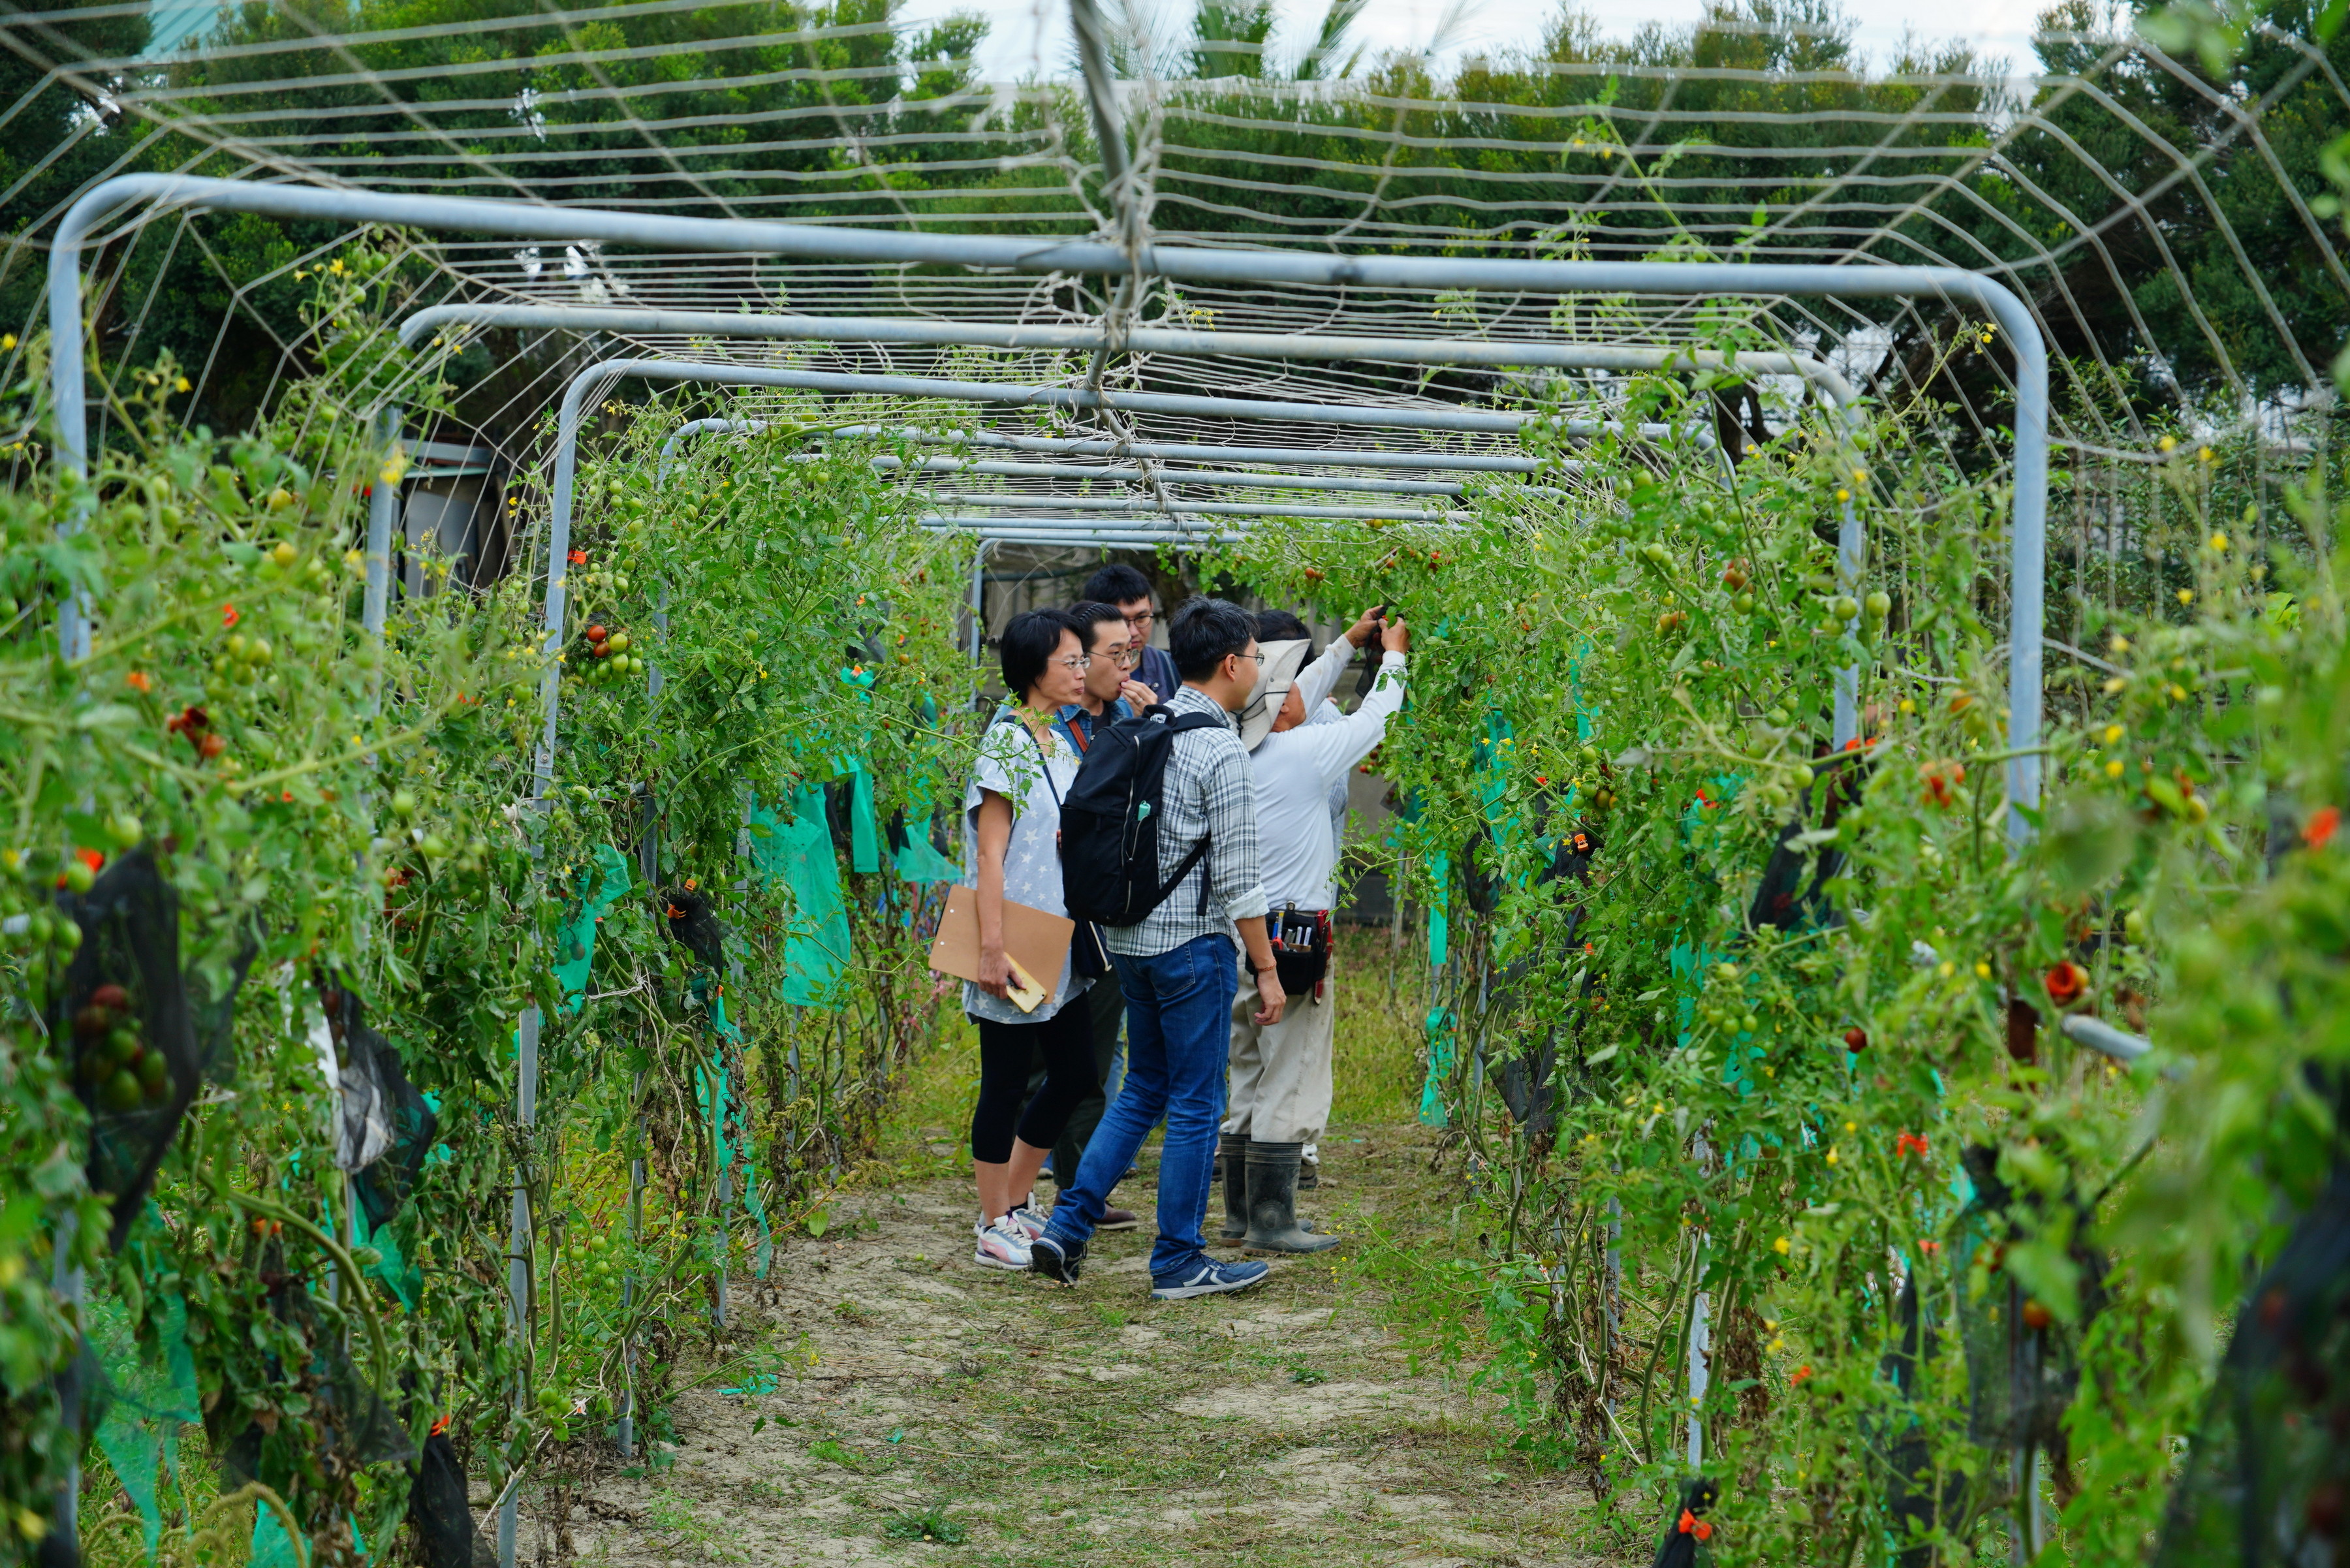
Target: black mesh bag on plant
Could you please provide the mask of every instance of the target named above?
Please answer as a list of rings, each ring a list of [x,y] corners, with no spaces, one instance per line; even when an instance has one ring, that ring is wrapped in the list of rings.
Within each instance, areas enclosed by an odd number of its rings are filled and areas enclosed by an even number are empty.
[[[419,1553],[424,1568],[472,1568],[476,1528],[470,1508],[466,1478],[449,1438],[436,1431],[426,1438],[414,1469],[407,1516],[416,1533]]]
[[[724,971],[723,929],[707,898],[692,888],[672,888],[662,895],[665,921],[671,939],[687,949],[704,966],[717,972]]]
[[[52,1036],[70,1054],[74,1083],[92,1118],[87,1179],[111,1203],[110,1247],[120,1248],[208,1066],[220,1053],[242,968],[216,1002],[199,982],[194,999],[181,969],[177,895],[143,848],[124,855],[100,875],[86,895],[60,894],[58,907],[82,931],[51,1022]]]
[[[1984,1146],[1970,1146],[1960,1157],[1975,1189],[1975,1199],[1959,1218],[1965,1260],[1985,1246],[1994,1250],[1991,1289],[1960,1292],[1959,1324],[1969,1378],[1969,1440],[1987,1449],[2005,1452],[2028,1446],[2044,1453],[2059,1469],[2066,1464],[2069,1448],[2062,1419],[2078,1390],[2080,1338],[2106,1303],[2106,1259],[2078,1239],[2088,1230],[2088,1205],[2070,1183],[2054,1197],[2015,1193],[1997,1176],[1998,1151]],[[1998,1267],[1995,1260],[2007,1243],[2020,1237],[2033,1219],[2058,1202],[2074,1210],[2069,1257],[2076,1278],[2078,1321],[2070,1326],[2055,1321]]]
[[[2319,1199],[2299,1221],[2280,1256],[2257,1283],[2242,1309],[2189,1460],[2171,1495],[2154,1568],[2336,1568],[2350,1562],[2350,1168],[2337,1169]]]
[[[1880,1360],[1880,1373],[1899,1397],[1899,1403],[1869,1422],[1869,1453],[1886,1476],[1886,1505],[1892,1521],[1895,1568],[1930,1568],[1938,1554],[1929,1538],[1939,1528],[1963,1534],[1969,1514],[1971,1476],[1957,1469],[1937,1470],[1929,1431],[1918,1411],[1921,1378],[1941,1353],[1941,1336],[1922,1301],[1915,1270],[1908,1275],[1897,1303],[1895,1344]]]
[[[1711,1524],[1704,1518],[1720,1498],[1719,1484],[1700,1476],[1682,1483],[1674,1517],[1667,1524],[1652,1561],[1652,1568],[1690,1568],[1701,1560],[1711,1561],[1711,1552],[1704,1549],[1711,1535]]]
[[[390,1223],[421,1174],[437,1134],[437,1116],[406,1075],[397,1051],[366,1023],[364,1005],[355,992],[322,977],[318,982],[320,1000],[338,1051],[340,1103],[337,1129],[337,1164],[354,1174],[354,1189],[371,1231]]]
[[[307,1397],[310,1431],[250,1421],[219,1448],[220,1467],[230,1489],[259,1480],[287,1495],[296,1478],[319,1462],[321,1449],[347,1470],[388,1461],[411,1462],[417,1457],[405,1428],[353,1361],[345,1345],[346,1335],[321,1317],[312,1295],[313,1280],[289,1273],[283,1238],[273,1236],[264,1244],[258,1262],[259,1277],[267,1282],[269,1314],[296,1331],[308,1350],[301,1366],[273,1366],[275,1379]],[[348,1337],[364,1355],[371,1353],[371,1336],[356,1323]]]

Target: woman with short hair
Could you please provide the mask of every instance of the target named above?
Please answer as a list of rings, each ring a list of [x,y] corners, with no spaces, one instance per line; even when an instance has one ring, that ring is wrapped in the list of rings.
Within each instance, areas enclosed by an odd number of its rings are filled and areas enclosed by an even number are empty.
[[[981,978],[964,985],[964,1007],[980,1032],[981,1083],[972,1121],[971,1147],[980,1207],[974,1261],[982,1266],[1015,1270],[1030,1267],[1030,1242],[1045,1223],[1031,1208],[1033,1182],[1075,1108],[1097,1086],[1088,1006],[1070,1004],[1088,985],[1065,956],[1057,974],[1025,977],[1048,994],[1029,1012],[1010,999],[1018,983],[1003,942],[1006,902],[1064,915],[1058,840],[1060,805],[1076,775],[1078,755],[1054,724],[1064,706],[1080,701],[1090,659],[1078,627],[1065,611],[1044,608],[1015,617],[998,639],[1003,678],[1011,699],[984,732],[965,800],[965,885],[976,890]],[[1032,1059],[1040,1055],[1046,1067],[1045,1086],[1022,1114]]]

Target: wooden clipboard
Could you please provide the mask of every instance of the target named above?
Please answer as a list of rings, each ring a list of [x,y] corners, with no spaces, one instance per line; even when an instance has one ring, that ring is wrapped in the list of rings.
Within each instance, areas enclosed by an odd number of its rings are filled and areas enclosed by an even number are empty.
[[[1031,1012],[1052,995],[1066,964],[1076,928],[1073,920],[1006,899],[1003,907],[1005,954],[1015,972],[1012,1000],[1024,1012]],[[931,970],[975,982],[979,977],[980,950],[976,889],[953,886],[928,955]]]

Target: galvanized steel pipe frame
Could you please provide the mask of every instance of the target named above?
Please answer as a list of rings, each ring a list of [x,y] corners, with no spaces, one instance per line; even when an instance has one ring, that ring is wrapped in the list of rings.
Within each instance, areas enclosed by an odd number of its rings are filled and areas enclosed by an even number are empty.
[[[1705,297],[1721,296],[1924,299],[1973,306],[1999,325],[2015,354],[2015,490],[2012,524],[2008,794],[2012,837],[2026,833],[2022,809],[2038,805],[2050,404],[2046,342],[2028,306],[1996,279],[1956,268],[1876,265],[1578,261],[1333,254],[1310,252],[1109,244],[1045,237],[938,234],[541,206],[470,198],[406,195],[161,174],[127,174],[106,181],[78,199],[61,222],[50,253],[49,291],[54,408],[60,450],[69,469],[87,473],[88,437],[82,339],[80,257],[88,233],[109,214],[133,203],[215,208],[287,219],[404,225],[556,242],[580,241],[664,250],[787,256],[883,265],[933,265],[1024,272],[1124,275],[1135,270],[1191,283],[1419,291],[1467,288],[1501,292]],[[69,654],[86,650],[86,639],[68,642]]]
[[[1508,340],[1254,333],[1139,327],[1114,336],[1099,327],[803,315],[755,315],[645,308],[483,303],[432,306],[405,317],[399,331],[401,346],[413,348],[426,333],[454,325],[625,334],[774,339],[785,341],[981,347],[1014,350],[1097,351],[1109,349],[1192,357],[1325,361],[1357,359],[1424,365],[1646,371],[1715,370],[1802,377],[1846,410],[1857,401],[1857,392],[1839,371],[1815,357],[1776,351],[1727,353],[1707,349]]]
[[[1456,497],[1463,487],[1457,483],[1370,480],[1336,476],[1206,471],[1173,471],[1161,475],[1168,483],[1243,489],[1313,489],[1410,496]],[[1076,481],[1138,482],[1144,477],[1142,470],[987,461],[941,456],[908,462],[891,453],[876,453],[868,460],[874,466],[887,471]],[[992,496],[984,504],[1018,505],[1062,504],[1120,512],[1179,513],[1192,509],[1192,504],[1138,505],[1134,497],[1060,496],[1004,493],[1002,499]],[[738,434],[764,431],[775,421],[758,419],[708,418],[684,421],[663,441],[660,461],[663,472],[682,437],[722,431]],[[1254,514],[1260,510],[1243,504],[1201,504],[1208,511],[1238,509]],[[1372,509],[1367,514],[1382,518],[1422,518],[1424,514]],[[1281,510],[1280,504],[1268,504],[1262,515],[1305,515]],[[1530,486],[1531,493],[1554,496],[1564,493]],[[811,434],[842,434],[838,430]]]

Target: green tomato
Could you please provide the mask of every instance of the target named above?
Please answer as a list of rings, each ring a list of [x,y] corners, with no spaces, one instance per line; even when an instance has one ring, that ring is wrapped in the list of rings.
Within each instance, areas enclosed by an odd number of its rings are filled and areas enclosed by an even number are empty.
[[[1872,621],[1882,622],[1889,617],[1892,602],[1889,595],[1882,590],[1876,590],[1866,596],[1864,606],[1866,613]]]
[[[126,812],[114,815],[108,819],[107,831],[109,838],[118,849],[126,850],[136,846],[144,838],[143,826],[138,816]]]
[[[418,810],[418,801],[413,793],[403,788],[395,791],[391,798],[390,806],[394,815],[404,821],[412,818]]]
[[[119,1070],[107,1078],[99,1092],[99,1104],[109,1112],[124,1113],[138,1109],[144,1103],[145,1094],[138,1077],[129,1070]]]
[[[68,862],[64,869],[64,879],[68,889],[77,894],[87,894],[94,886],[95,873],[85,860],[76,857]]]

